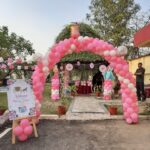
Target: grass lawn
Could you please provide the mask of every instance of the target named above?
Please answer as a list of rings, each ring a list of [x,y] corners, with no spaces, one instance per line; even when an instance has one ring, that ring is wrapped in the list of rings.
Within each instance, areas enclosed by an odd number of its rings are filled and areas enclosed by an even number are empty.
[[[8,106],[7,99],[7,94],[5,93],[0,93],[0,108],[6,108],[7,110]]]
[[[53,102],[50,97],[50,84],[46,84],[45,87],[44,94],[44,98],[41,104],[42,104],[41,110],[42,114],[56,114],[57,112],[57,106],[61,104],[61,101],[59,101]],[[69,98],[66,98],[66,104],[67,110],[71,102],[71,98],[67,97]]]

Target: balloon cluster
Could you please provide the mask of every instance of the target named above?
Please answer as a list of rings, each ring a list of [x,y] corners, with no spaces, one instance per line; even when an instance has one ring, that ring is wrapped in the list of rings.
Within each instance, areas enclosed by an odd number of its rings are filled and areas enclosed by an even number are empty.
[[[112,97],[111,98],[112,94],[112,87],[113,83],[112,80],[105,80],[104,82],[104,86],[103,99],[106,100],[110,100]]]
[[[114,70],[118,76],[121,83],[122,101],[123,103],[124,117],[128,123],[136,123],[138,120],[138,110],[136,92],[135,85],[135,81],[132,75],[129,71],[128,65],[124,57],[127,51],[126,47],[117,48],[113,47],[113,45],[106,42],[98,39],[85,36],[85,37],[80,36],[78,37],[72,37],[63,41],[61,41],[53,46],[50,50],[49,52],[44,59],[40,59],[34,73],[32,77],[33,81],[33,88],[36,98],[39,102],[42,100],[42,94],[44,89],[43,89],[46,77],[48,73],[48,71],[52,70],[54,67],[65,55],[70,54],[74,52],[77,53],[85,51],[91,52],[97,54],[101,56],[110,63],[111,67],[115,69]]]
[[[13,132],[15,136],[17,136],[20,141],[24,141],[27,140],[28,136],[30,136],[32,134],[33,130],[32,125],[31,127],[30,123],[28,119],[23,119],[19,122],[21,123],[13,129]]]
[[[51,90],[52,88],[51,93],[51,99],[55,101],[58,100],[59,100],[60,96],[59,98],[59,77],[58,73],[55,73],[53,77],[52,76],[51,85]]]

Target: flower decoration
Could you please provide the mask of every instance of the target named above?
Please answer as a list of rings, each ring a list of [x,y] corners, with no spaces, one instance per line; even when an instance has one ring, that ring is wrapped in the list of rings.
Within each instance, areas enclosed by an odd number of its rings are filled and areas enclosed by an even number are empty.
[[[103,72],[102,73],[106,71],[107,69],[108,68],[104,65],[100,65],[99,67],[99,71]]]
[[[69,63],[69,64],[66,65],[66,69],[69,71],[71,71],[73,69],[73,65]]]
[[[80,66],[80,61],[77,61],[77,66]]]
[[[90,63],[90,68],[93,69],[94,67],[94,63]]]

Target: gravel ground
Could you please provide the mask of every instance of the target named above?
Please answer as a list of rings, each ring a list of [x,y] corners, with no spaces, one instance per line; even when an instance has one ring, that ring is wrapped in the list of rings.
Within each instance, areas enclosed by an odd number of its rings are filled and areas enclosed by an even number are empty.
[[[41,120],[38,126],[37,126],[39,134],[39,138],[30,137],[27,142],[18,142],[14,145],[11,144],[11,131],[0,140],[0,150],[56,150],[150,150],[150,120],[141,120],[139,124],[135,125],[130,125],[126,124],[124,120],[114,120],[92,121],[72,121],[52,120],[54,121],[46,120]]]

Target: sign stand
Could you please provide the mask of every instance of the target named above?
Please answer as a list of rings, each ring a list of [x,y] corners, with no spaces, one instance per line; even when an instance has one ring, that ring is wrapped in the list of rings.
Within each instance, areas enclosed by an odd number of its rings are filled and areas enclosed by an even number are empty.
[[[35,119],[37,118],[33,117],[27,118],[23,117],[25,118],[21,117],[23,118],[15,118],[17,119],[13,120],[12,127],[12,144],[15,144],[16,142],[16,137],[13,132],[13,130],[19,123],[21,119],[30,119],[30,124],[33,126],[34,134],[35,137],[38,137],[37,128],[36,129]]]

